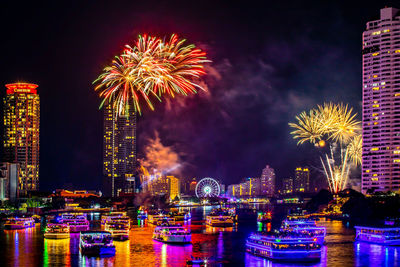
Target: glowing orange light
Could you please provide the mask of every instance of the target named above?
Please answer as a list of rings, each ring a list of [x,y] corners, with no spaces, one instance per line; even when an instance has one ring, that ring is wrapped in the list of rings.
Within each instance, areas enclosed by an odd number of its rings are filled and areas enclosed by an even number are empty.
[[[36,87],[37,89],[38,85],[29,83],[21,83],[17,82],[19,83],[6,84],[7,89],[6,94],[23,93],[36,94],[37,92]]]

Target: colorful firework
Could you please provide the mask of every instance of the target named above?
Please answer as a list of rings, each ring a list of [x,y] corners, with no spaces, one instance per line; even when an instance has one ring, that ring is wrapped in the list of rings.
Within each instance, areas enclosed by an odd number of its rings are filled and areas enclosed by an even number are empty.
[[[206,57],[206,53],[192,45],[184,46],[186,39],[179,39],[177,35],[172,35],[168,42],[158,38],[145,35],[138,37],[138,39],[133,47],[128,45],[121,55],[116,57],[111,66],[106,67],[103,72],[93,83],[99,83],[94,90],[101,90],[100,95],[103,99],[100,108],[106,103],[112,103],[117,113],[120,115],[126,114],[129,105],[133,105],[136,112],[141,113],[141,99],[144,99],[149,107],[154,110],[150,97],[156,97],[160,102],[164,94],[174,97],[177,94],[187,96],[185,95],[196,93],[198,89],[203,89],[197,82],[200,77],[205,74],[203,63],[210,62]]]
[[[308,112],[304,111],[298,117],[296,115],[297,123],[288,123],[294,129],[291,133],[294,139],[299,139],[298,144],[302,144],[307,141],[320,147],[325,147],[325,140],[330,141],[330,153],[321,158],[324,173],[328,181],[329,186],[332,192],[336,193],[346,188],[351,162],[355,165],[361,164],[362,144],[362,138],[360,132],[360,122],[355,119],[356,114],[353,114],[353,109],[348,107],[348,105],[341,104],[325,103]]]

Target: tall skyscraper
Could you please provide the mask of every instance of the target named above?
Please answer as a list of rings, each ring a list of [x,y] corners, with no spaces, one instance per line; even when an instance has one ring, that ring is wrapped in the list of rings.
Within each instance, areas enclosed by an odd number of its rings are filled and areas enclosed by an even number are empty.
[[[294,189],[295,192],[309,192],[310,184],[310,172],[308,168],[306,167],[299,167],[295,169]]]
[[[15,83],[6,85],[7,90],[4,100],[4,113],[3,162],[19,163],[19,174],[18,191],[21,196],[25,196],[28,191],[34,191],[39,189],[39,137],[40,115],[40,101],[37,92],[38,85],[27,83]]]
[[[363,72],[363,119],[362,123],[363,133],[362,172],[362,192],[366,193],[369,189],[375,191],[399,191],[400,187],[400,14],[399,9],[391,8],[385,8],[380,10],[380,19],[368,22],[366,30],[363,33],[362,54]]]
[[[104,109],[104,125],[103,148],[103,164],[104,186],[105,195],[110,196],[118,196],[119,192],[133,192],[135,184],[136,166],[136,114],[132,105],[128,110],[127,115],[118,117],[112,105],[106,105]]]
[[[275,170],[268,165],[263,169],[261,176],[261,195],[264,195],[271,196],[275,194]]]
[[[282,194],[289,194],[293,193],[293,179],[291,178],[284,178],[282,181]]]

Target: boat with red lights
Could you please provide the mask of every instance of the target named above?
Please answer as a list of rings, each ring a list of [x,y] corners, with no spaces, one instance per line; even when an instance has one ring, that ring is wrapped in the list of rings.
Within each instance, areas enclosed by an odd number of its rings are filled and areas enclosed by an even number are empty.
[[[356,235],[355,239],[356,241],[365,242],[383,245],[396,246],[400,246],[400,227],[371,227],[359,226],[355,226],[356,231]]]
[[[155,240],[167,243],[177,243],[181,244],[190,243],[191,241],[191,232],[187,229],[185,227],[179,226],[157,226],[154,230],[152,239],[153,238]]]
[[[111,234],[111,233],[104,231],[89,231],[85,232],[80,232],[80,239],[79,248],[81,253],[85,255],[94,256],[114,256],[116,251]]]
[[[266,223],[270,222],[272,221],[272,217],[271,212],[259,212],[257,216],[257,222]]]
[[[66,224],[54,224],[51,223],[47,224],[44,235],[44,238],[49,239],[65,239],[70,238],[70,227]]]
[[[253,255],[270,259],[274,261],[290,262],[294,263],[301,262],[316,262],[321,260],[321,245],[318,243],[316,238],[305,237],[297,234],[287,235],[285,233],[267,234],[255,233],[250,235],[246,242],[246,251]]]
[[[116,212],[112,212],[105,214],[102,215],[101,220],[101,225],[104,226],[108,220],[109,222],[115,218],[123,217],[127,217],[127,213],[126,212],[122,212],[118,211]]]
[[[82,213],[63,213],[62,216],[61,222],[68,225],[70,228],[70,232],[88,231],[90,226],[89,227],[89,222],[86,215]]]
[[[113,239],[116,240],[122,240],[120,241],[128,240],[129,238],[129,230],[130,224],[126,222],[115,220],[117,221],[112,221],[106,222],[104,229],[106,231],[110,232]]]
[[[13,218],[15,217],[7,219],[7,220],[4,225],[4,228],[10,230],[26,229],[27,228],[33,227],[35,226],[35,222],[33,218],[29,217],[25,218]]]
[[[213,227],[233,227],[235,223],[234,217],[233,215],[229,210],[225,209],[213,209],[210,213],[210,214],[206,216],[206,224]]]

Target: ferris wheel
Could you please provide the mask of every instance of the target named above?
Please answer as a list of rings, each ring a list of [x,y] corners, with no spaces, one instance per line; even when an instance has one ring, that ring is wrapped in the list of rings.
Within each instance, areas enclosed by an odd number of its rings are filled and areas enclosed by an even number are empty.
[[[200,180],[197,184],[195,190],[196,195],[198,198],[213,197],[218,197],[220,194],[220,186],[218,182],[215,179],[207,177]]]

